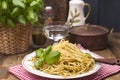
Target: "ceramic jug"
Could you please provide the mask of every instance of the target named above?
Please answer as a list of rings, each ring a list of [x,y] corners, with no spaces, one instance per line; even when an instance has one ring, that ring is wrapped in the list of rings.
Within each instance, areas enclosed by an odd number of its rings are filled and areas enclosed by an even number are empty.
[[[86,3],[82,0],[71,0],[69,3],[69,9],[67,21],[67,25],[71,26],[69,27],[75,26],[84,25],[85,23],[86,18],[87,19],[90,14],[91,10],[91,6],[87,3]],[[88,8],[88,12],[86,16],[84,14],[84,7],[87,6]]]

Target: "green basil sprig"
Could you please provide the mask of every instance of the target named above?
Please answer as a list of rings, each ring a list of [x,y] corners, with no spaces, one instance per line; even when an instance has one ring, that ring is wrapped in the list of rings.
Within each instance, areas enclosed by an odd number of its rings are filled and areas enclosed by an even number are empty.
[[[60,52],[56,51],[52,51],[52,47],[50,46],[49,46],[45,49],[43,49],[41,48],[35,51],[36,57],[37,58],[35,62],[34,63],[35,68],[38,69],[39,67],[40,66],[44,63],[49,64],[49,65],[54,63],[58,61],[59,61],[60,56]]]
[[[40,22],[39,22],[42,18],[38,16],[43,16],[40,14],[44,9],[44,1],[42,0],[0,0],[0,23],[3,25],[8,25],[13,28],[15,28],[18,23],[20,23],[24,25],[28,24],[28,23],[32,25],[41,26]]]

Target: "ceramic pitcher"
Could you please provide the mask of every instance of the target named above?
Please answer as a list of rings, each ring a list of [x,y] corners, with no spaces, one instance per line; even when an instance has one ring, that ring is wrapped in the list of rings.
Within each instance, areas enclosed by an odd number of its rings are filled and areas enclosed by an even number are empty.
[[[87,3],[86,3],[82,0],[71,0],[69,3],[69,9],[67,21],[67,25],[71,26],[69,27],[75,26],[84,25],[85,23],[86,18],[87,19],[90,14],[91,10],[91,6]],[[87,6],[88,8],[88,12],[86,16],[84,14],[84,7]]]

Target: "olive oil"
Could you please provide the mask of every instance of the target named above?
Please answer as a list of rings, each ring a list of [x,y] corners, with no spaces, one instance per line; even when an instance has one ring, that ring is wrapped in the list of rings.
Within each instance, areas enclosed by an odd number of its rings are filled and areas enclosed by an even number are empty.
[[[44,45],[46,41],[46,38],[43,32],[42,28],[38,27],[33,27],[32,30],[32,39],[33,47],[36,47],[34,48],[39,47]]]
[[[46,38],[43,34],[39,33],[35,34],[32,34],[33,43],[36,45],[41,45],[45,43],[46,42]]]

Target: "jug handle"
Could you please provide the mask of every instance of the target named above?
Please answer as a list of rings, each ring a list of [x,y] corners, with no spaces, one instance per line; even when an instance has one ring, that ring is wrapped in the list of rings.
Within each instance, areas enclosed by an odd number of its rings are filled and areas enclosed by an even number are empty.
[[[85,3],[85,6],[89,7],[88,8],[88,12],[85,18],[85,21],[87,19],[90,14],[91,11],[91,7],[89,3]]]

